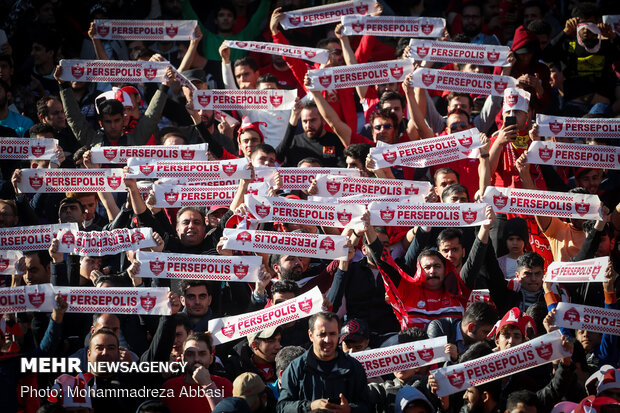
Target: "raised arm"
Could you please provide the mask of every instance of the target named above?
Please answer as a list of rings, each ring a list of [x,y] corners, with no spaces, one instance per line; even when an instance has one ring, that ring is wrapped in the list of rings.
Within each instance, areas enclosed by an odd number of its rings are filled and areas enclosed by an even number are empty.
[[[196,55],[199,44],[203,36],[199,25],[197,25],[195,29],[194,34],[195,39],[191,39],[189,46],[177,70],[178,72],[182,72],[191,68],[191,65]]]
[[[95,22],[91,22],[89,27],[88,34],[93,44],[95,52],[97,59],[102,60],[109,60],[109,57],[106,52],[103,46],[101,39],[95,38],[96,31],[96,27],[94,23]]]
[[[344,60],[347,65],[354,65],[358,63],[354,52],[351,46],[349,37],[342,33],[343,29],[343,24],[338,24],[334,30],[334,34],[340,41],[342,48]],[[355,86],[355,89],[359,97],[360,98],[364,98],[366,95],[369,86]]]
[[[433,130],[429,127],[424,118],[424,115],[416,99],[415,92],[411,82],[412,74],[409,74],[405,79],[403,86],[407,103],[407,109],[410,116],[409,125],[408,123],[407,132],[410,137],[429,138],[434,136]]]
[[[348,147],[351,141],[352,129],[342,120],[341,120],[336,112],[323,96],[321,92],[313,91],[311,93],[321,115],[339,138],[344,146]],[[310,83],[309,77],[306,75],[304,84],[307,87]]]
[[[527,162],[527,150],[517,159],[515,166],[521,178],[522,184],[524,189],[536,190],[537,189],[533,182],[530,171],[530,166]],[[549,227],[552,221],[551,217],[535,215],[535,219],[542,232],[545,232]]]

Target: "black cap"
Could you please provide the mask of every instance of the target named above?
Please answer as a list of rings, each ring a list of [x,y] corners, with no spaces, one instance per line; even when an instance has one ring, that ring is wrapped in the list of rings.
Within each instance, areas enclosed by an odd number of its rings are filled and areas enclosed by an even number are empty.
[[[369,338],[369,331],[367,323],[361,319],[349,319],[342,327],[340,333],[340,343],[351,340],[355,341],[359,341],[364,340]]]
[[[191,82],[195,82],[195,81],[199,82],[206,83],[206,73],[201,69],[189,69],[191,70],[186,70],[181,73],[184,76]]]

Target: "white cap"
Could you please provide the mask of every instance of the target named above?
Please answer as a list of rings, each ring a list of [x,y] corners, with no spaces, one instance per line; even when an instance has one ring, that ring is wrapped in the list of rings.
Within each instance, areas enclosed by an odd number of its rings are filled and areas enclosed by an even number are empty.
[[[529,109],[530,93],[522,89],[516,88],[505,88],[504,93],[503,108],[502,113],[513,110],[518,110],[523,111],[527,113]]]

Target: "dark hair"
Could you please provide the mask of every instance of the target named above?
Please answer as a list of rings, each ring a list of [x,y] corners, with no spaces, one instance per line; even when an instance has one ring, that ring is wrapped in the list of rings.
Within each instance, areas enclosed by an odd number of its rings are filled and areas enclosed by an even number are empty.
[[[427,248],[426,248],[422,250],[418,256],[418,261],[419,263],[421,259],[425,257],[434,257],[439,259],[445,267],[446,263],[446,259],[439,251]]]
[[[535,20],[531,22],[530,22],[527,28],[529,30],[535,34],[538,35],[548,35],[550,36],[552,32],[552,28],[550,24],[545,21],[541,20]]]
[[[453,36],[450,39],[451,42],[462,43],[471,43],[471,38],[468,36],[462,33],[458,33]],[[468,93],[467,96],[470,96]],[[453,92],[456,93],[458,92]]]
[[[327,49],[327,45],[331,43],[335,43],[340,44],[340,42],[337,38],[333,37],[327,37],[329,38],[325,38],[318,41],[316,45],[317,48],[326,49]]]
[[[271,145],[263,143],[261,143],[256,145],[253,149],[250,154],[250,158],[255,153],[259,151],[261,151],[267,154],[275,154],[276,152],[274,148]]]
[[[467,99],[469,103],[470,107],[473,107],[474,103],[472,98],[470,94],[466,93],[458,92],[451,92],[446,96],[446,101],[449,102],[453,99],[458,97],[462,97],[467,98]]]
[[[102,119],[104,115],[119,115],[117,114],[124,115],[124,108],[123,104],[119,101],[115,99],[108,99],[98,104],[100,118]]]
[[[276,76],[270,73],[266,73],[268,74],[261,75],[257,80],[257,85],[258,85],[262,83],[275,83],[278,88],[279,86],[279,82]]]
[[[273,282],[270,289],[272,296],[276,293],[292,293],[297,297],[300,293],[300,289],[298,285],[295,281],[290,280],[286,280],[277,280]]]
[[[401,103],[401,105],[404,109],[406,106],[406,100],[404,96],[397,92],[393,91],[385,91],[387,92],[383,93],[378,103],[377,107],[379,108],[383,108],[383,104],[387,101],[394,100],[399,100]]]
[[[597,4],[590,2],[583,2],[577,4],[572,10],[571,17],[576,17],[582,19],[590,18],[593,17],[597,19],[601,17],[601,13],[599,8]]]
[[[170,409],[162,402],[159,400],[147,400],[140,405],[135,413],[170,413]]]
[[[536,329],[536,332],[538,332],[538,335],[542,335],[546,331],[543,322],[548,313],[548,310],[545,302],[536,302],[527,307],[526,314],[530,316],[534,321]],[[533,336],[529,338],[535,338]]]
[[[271,253],[268,259],[268,265],[272,270],[273,268],[273,266],[277,264],[279,265],[282,254],[275,253]]]
[[[94,313],[92,317],[92,325],[94,328],[96,324],[98,319],[105,314],[107,314],[111,316],[113,316],[120,320],[116,314],[104,313]]]
[[[493,353],[492,349],[487,342],[478,342],[471,345],[465,352],[461,354],[458,361],[462,363],[480,358]]]
[[[542,16],[546,15],[547,10],[544,4],[537,0],[529,0],[522,4],[521,9],[521,10],[525,10],[526,8],[537,7],[540,9],[541,15]]]
[[[212,294],[210,288],[210,284],[208,281],[202,280],[189,280],[183,279],[185,280],[182,280],[179,287],[183,296],[185,296],[186,293],[188,288],[194,287],[203,286],[207,289],[207,293],[210,297]]]
[[[12,211],[14,216],[19,216],[19,213],[17,205],[15,201],[13,200],[4,199],[0,199],[0,205],[8,205],[9,207]]]
[[[275,362],[276,374],[280,371],[284,371],[292,361],[302,355],[306,351],[303,347],[299,346],[285,346],[278,352],[275,358]]]
[[[313,109],[317,109],[318,111],[318,108],[316,104],[317,103],[312,100],[308,100],[304,102],[303,110],[304,109],[311,110]]]
[[[59,207],[59,211],[66,204],[74,204],[78,205],[83,214],[84,212],[85,214],[85,208],[79,200],[78,198],[72,197],[66,197],[60,202]]]
[[[189,317],[186,313],[179,312],[173,316],[175,322],[175,326],[179,326],[182,325],[187,333],[190,334],[188,333],[192,330],[191,326],[191,323]]]
[[[406,47],[409,45],[409,38],[401,37],[403,38],[399,38],[397,45],[395,49],[395,58],[398,59],[402,57]]]
[[[53,51],[53,58],[55,62],[57,54],[61,46],[61,42],[60,38],[56,32],[49,30],[41,29],[37,29],[32,38],[32,44],[37,43],[44,47],[46,51]]]
[[[94,285],[96,286],[103,283],[109,283],[111,287],[125,287],[129,286],[126,278],[118,276],[110,275],[101,275],[95,280]]]
[[[184,212],[189,211],[195,212],[201,215],[202,220],[203,224],[203,225],[207,226],[205,220],[206,216],[203,208],[194,206],[187,206],[182,208],[177,212],[176,217],[176,221],[178,222],[180,218],[180,217]]]
[[[37,409],[36,413],[65,413],[68,411],[59,403],[49,403],[43,405],[39,408]]]
[[[446,228],[440,232],[436,240],[436,244],[438,248],[443,242],[455,239],[458,239],[459,244],[462,246],[463,244],[462,240],[463,236],[462,230],[455,228]]]
[[[367,156],[371,148],[371,145],[367,143],[359,143],[357,144],[352,144],[345,148],[343,152],[344,157],[351,157],[358,160],[362,161],[364,163]]]
[[[207,344],[207,346],[210,352],[213,353],[213,338],[210,332],[206,331],[207,332],[203,332],[193,333],[188,336],[185,341],[184,344],[190,341],[201,341]]]
[[[589,193],[585,188],[581,187],[576,187],[569,190],[568,193],[575,194],[583,194],[588,195]]]
[[[47,117],[49,114],[49,110],[47,106],[47,102],[55,100],[61,102],[60,98],[58,96],[52,95],[45,95],[36,102],[36,108],[38,117],[39,116]]]
[[[469,198],[468,188],[463,185],[459,184],[453,184],[445,188],[441,195],[441,199],[443,203],[448,196],[449,196],[455,193],[459,193],[463,192],[466,193],[468,200]]]
[[[517,407],[519,403],[521,403],[527,406],[534,406],[538,408],[538,399],[535,393],[531,391],[527,390],[519,390],[521,391],[516,391],[509,394],[507,399],[506,406],[506,411],[511,411]]]
[[[376,118],[380,118],[389,119],[392,121],[394,129],[398,127],[398,121],[397,116],[388,109],[378,109],[371,113],[369,120],[369,124],[372,126],[373,123]]]
[[[340,320],[337,314],[332,312],[321,311],[321,312],[315,314],[311,316],[308,322],[309,328],[310,331],[314,331],[314,327],[317,319],[320,318],[330,321],[336,320],[338,324],[338,331],[340,328]]]
[[[55,134],[55,130],[54,129],[51,125],[43,123],[37,123],[32,126],[29,130],[29,135],[30,137],[34,137],[39,134],[43,135],[48,133]]]
[[[305,158],[304,158],[298,162],[297,167],[298,167],[304,163],[315,163],[319,165],[320,166],[322,166],[322,162],[317,158],[313,157],[307,157]]]
[[[154,51],[145,47],[146,48],[141,48],[137,50],[132,53],[132,57],[136,60],[142,60],[140,59],[146,60],[150,59],[152,56],[156,54]]]
[[[258,71],[258,65],[256,61],[256,60],[251,57],[247,56],[240,58],[235,61],[234,66],[235,68],[241,66],[246,66],[250,67],[253,71]]]
[[[457,178],[457,182],[460,178],[458,172],[451,168],[447,167],[443,167],[436,170],[433,176],[433,183],[435,183],[439,174],[454,174]]]
[[[472,322],[477,326],[490,325],[494,325],[498,319],[498,316],[494,309],[487,303],[483,301],[476,301],[469,305],[464,314],[462,323],[465,325]]]
[[[179,128],[171,126],[170,126],[162,128],[158,133],[160,146],[162,144],[163,144],[166,135],[170,135],[182,138],[185,142],[187,142],[187,138],[185,135]]]
[[[584,233],[588,234],[595,231],[594,226],[595,226],[597,221],[595,220],[588,220],[583,223],[583,229]],[[614,231],[613,227],[610,222],[605,223],[601,236],[607,236],[611,239],[612,239],[614,235]]]
[[[531,268],[540,267],[544,269],[545,265],[545,261],[538,253],[530,251],[523,254],[517,260],[517,271],[524,267]]]
[[[462,109],[458,108],[455,108],[448,112],[447,117],[451,116],[456,114],[460,116],[463,116],[468,120],[468,122],[470,117],[468,113]]]
[[[90,344],[97,335],[108,335],[113,337],[116,342],[117,346],[119,346],[119,340],[115,333],[110,329],[105,327],[102,327],[94,332],[91,336],[89,342],[89,347],[90,349]]]
[[[35,251],[24,251],[23,254],[26,257],[35,255],[38,256],[39,261],[42,266],[45,267],[50,264],[51,260],[51,258],[48,252],[46,251],[41,250],[37,250]]]
[[[220,10],[228,10],[232,12],[234,18],[236,19],[237,15],[235,7],[229,2],[220,2],[217,6],[214,11],[214,16],[216,17]]]
[[[472,1],[468,2],[464,2],[461,9],[461,15],[466,7],[476,7],[480,10],[480,14],[482,17],[483,13],[483,8],[482,3],[481,3],[478,1]]]
[[[417,327],[413,327],[399,332],[397,336],[398,344],[402,344],[407,343],[428,339],[428,334],[422,329]]]
[[[91,149],[91,146],[89,145],[85,145],[81,147],[74,153],[72,159],[73,157],[74,162],[81,160],[85,152]]]

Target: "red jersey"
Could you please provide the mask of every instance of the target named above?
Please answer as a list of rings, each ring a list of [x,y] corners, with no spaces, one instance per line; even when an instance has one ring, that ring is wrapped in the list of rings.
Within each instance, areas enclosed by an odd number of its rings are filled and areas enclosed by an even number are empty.
[[[165,397],[160,400],[169,408],[172,413],[211,413],[212,411],[205,396],[200,397],[199,392],[207,391],[202,386],[195,383],[189,383],[185,382],[185,375],[167,380],[163,385],[164,393],[171,389],[174,393],[174,397]],[[213,392],[219,392],[213,394],[219,398],[232,397],[232,393],[233,387],[230,381],[222,377],[211,375],[211,378],[215,385],[208,388]]]

